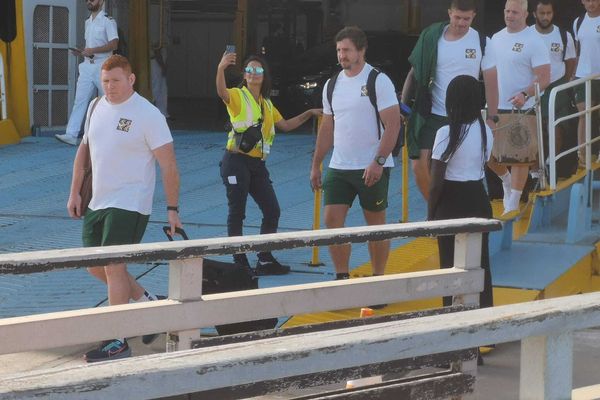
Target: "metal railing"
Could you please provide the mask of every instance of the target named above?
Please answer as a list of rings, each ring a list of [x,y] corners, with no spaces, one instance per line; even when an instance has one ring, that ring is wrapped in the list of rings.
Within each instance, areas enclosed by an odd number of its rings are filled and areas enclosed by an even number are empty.
[[[5,71],[4,60],[1,52],[0,54],[0,120],[4,120],[8,118],[7,111],[7,99],[6,88]]]
[[[592,105],[592,81],[600,78],[600,74],[595,74],[560,85],[551,90],[549,100],[549,116],[548,120],[549,146],[549,153],[548,160],[550,176],[550,190],[556,190],[557,179],[556,174],[556,164],[559,159],[569,154],[579,150],[585,147],[585,159],[587,172],[591,170],[591,144],[600,140],[600,136],[592,139],[592,113],[600,108],[600,104]],[[555,142],[556,132],[556,127],[563,122],[575,118],[579,118],[581,115],[585,115],[585,142],[556,154],[556,146]],[[556,119],[556,113],[555,106],[558,93],[582,84],[585,84],[585,109]],[[541,159],[544,158],[542,153]]]

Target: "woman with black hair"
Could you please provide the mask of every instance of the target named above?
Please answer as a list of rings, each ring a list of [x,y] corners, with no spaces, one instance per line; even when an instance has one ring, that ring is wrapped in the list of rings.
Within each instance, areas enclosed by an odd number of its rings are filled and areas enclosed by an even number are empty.
[[[475,217],[492,218],[492,211],[489,199],[483,183],[485,163],[490,159],[493,142],[492,131],[484,124],[481,114],[481,92],[479,82],[471,76],[461,75],[453,79],[448,86],[445,103],[450,125],[440,128],[437,132],[432,152],[430,193],[428,208],[428,220],[436,220]],[[480,308],[493,306],[492,287],[489,259],[488,242],[488,234],[484,232],[482,242],[481,265],[485,272],[484,290],[480,295]],[[440,268],[452,268],[454,259],[454,236],[439,236],[438,241]],[[444,297],[444,306],[451,305],[451,297]]]
[[[226,68],[236,63],[236,54],[225,52],[217,68],[216,83],[217,93],[226,105],[231,124],[225,153],[220,165],[220,173],[226,189],[229,210],[227,220],[228,236],[241,236],[243,231],[243,223],[248,195],[252,197],[260,208],[263,215],[260,234],[273,233],[277,231],[280,214],[280,208],[265,162],[271,148],[275,134],[275,127],[286,132],[295,129],[312,117],[321,114],[321,109],[312,109],[288,120],[284,119],[270,100],[271,79],[266,61],[257,56],[251,56],[243,64],[244,78],[240,87],[227,88],[224,73]],[[259,275],[276,275],[289,273],[290,267],[279,263],[270,252],[260,252],[255,272]],[[239,264],[250,266],[246,254],[234,254],[234,261]]]

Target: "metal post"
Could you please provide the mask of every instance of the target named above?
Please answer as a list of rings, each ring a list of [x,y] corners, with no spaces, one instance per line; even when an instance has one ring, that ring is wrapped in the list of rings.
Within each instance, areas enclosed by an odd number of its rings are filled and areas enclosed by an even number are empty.
[[[313,217],[313,230],[320,230],[321,204],[322,189],[315,189],[314,192]],[[319,260],[319,252],[320,250],[318,246],[312,247],[312,252],[311,261],[309,262],[309,266],[316,267],[325,265]],[[318,135],[318,131],[321,123],[322,118],[320,115],[313,126],[314,135]],[[321,174],[323,169],[321,162],[320,168]]]
[[[409,165],[408,146],[406,138],[408,126],[406,122],[404,131],[405,137],[405,144],[402,148],[402,217],[401,222],[408,222],[409,214],[409,206],[408,202],[409,192]]]
[[[4,62],[1,52],[0,54],[0,103],[1,107],[0,112],[0,120],[4,120],[7,119],[7,110],[6,99],[7,101],[6,91],[5,86],[6,88],[4,69]]]
[[[547,183],[545,171],[545,162],[543,140],[543,126],[541,104],[541,95],[540,90],[539,83],[536,82],[534,86],[535,90],[535,99],[536,103],[535,107],[536,117],[537,132],[538,138],[538,172],[539,174],[538,179],[540,183],[540,188],[543,190],[547,188]]]
[[[555,138],[556,134],[555,113],[555,103],[556,97],[558,92],[556,88],[553,88],[549,96],[549,115],[548,119],[549,155],[549,161],[550,189],[555,191],[556,187],[556,147]]]

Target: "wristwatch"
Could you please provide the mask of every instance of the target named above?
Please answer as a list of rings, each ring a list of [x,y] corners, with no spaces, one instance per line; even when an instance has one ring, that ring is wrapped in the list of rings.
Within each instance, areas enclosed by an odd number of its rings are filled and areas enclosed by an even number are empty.
[[[167,206],[167,211],[174,211],[178,213],[179,213],[179,207],[177,206]]]
[[[499,121],[499,116],[497,115],[488,115],[486,118],[486,120],[490,120],[495,123],[497,124]]]
[[[526,100],[530,97],[527,92],[523,91],[521,92],[524,96],[525,101],[528,101]]]
[[[374,160],[378,165],[383,166],[385,166],[384,165],[386,161],[386,157],[382,156],[376,156]]]

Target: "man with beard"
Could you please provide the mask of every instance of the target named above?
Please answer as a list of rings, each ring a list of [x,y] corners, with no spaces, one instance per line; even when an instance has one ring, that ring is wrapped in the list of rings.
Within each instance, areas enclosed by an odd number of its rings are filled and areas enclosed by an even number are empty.
[[[87,7],[91,14],[85,22],[85,48],[81,50],[72,50],[73,54],[85,58],[79,65],[79,77],[77,82],[75,100],[67,126],[65,134],[55,134],[56,139],[71,146],[77,145],[77,141],[84,117],[89,103],[96,91],[100,97],[104,94],[100,80],[100,72],[102,64],[117,48],[119,40],[116,21],[107,15],[103,9],[104,0],[86,0]]]
[[[535,18],[535,24],[530,29],[538,35],[544,42],[547,51],[550,56],[551,66],[551,72],[550,85],[547,87],[541,100],[541,108],[543,120],[547,123],[549,112],[549,97],[550,93],[553,88],[569,81],[573,77],[576,65],[576,52],[573,37],[568,31],[564,30],[553,24],[554,10],[554,4],[553,0],[537,0],[533,14]],[[569,88],[569,90],[559,92],[555,105],[555,116],[558,118],[569,114],[571,110],[572,92]],[[560,125],[556,127],[556,149],[559,153],[561,147],[562,130]]]
[[[375,74],[376,109],[371,103],[368,91],[369,76],[375,69],[364,60],[368,42],[365,33],[357,27],[346,27],[337,33],[335,40],[338,61],[343,70],[327,82],[323,91],[323,118],[319,131],[311,171],[311,183],[313,190],[324,188],[324,217],[327,228],[339,228],[344,226],[347,213],[357,195],[368,225],[386,224],[387,195],[390,170],[394,163],[390,154],[396,142],[401,120],[400,111],[393,83],[384,73]],[[350,244],[330,246],[331,257],[336,270],[336,279],[347,279],[349,275]],[[375,241],[368,244],[374,275],[383,275],[389,252],[389,241]],[[326,176],[322,183],[320,166],[325,156],[333,145],[333,153]],[[329,85],[334,85],[330,103],[327,95]],[[379,126],[376,111],[378,111],[383,126]]]

